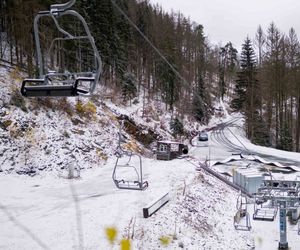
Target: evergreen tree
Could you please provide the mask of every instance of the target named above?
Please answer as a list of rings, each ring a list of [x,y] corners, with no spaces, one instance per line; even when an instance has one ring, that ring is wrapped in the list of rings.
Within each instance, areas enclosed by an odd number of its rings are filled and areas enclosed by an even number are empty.
[[[124,76],[122,83],[122,92],[123,100],[125,101],[130,100],[130,104],[131,104],[131,100],[135,97],[136,97],[137,92],[136,81],[135,76],[131,73],[126,73]]]
[[[240,70],[238,73],[235,88],[235,98],[232,99],[231,105],[234,110],[240,111],[245,114],[247,129],[246,127],[247,136],[252,140],[254,136],[254,127],[258,125],[255,123],[255,113],[258,112],[260,101],[258,94],[258,82],[256,77],[257,73],[256,64],[256,57],[250,39],[247,37],[242,47],[241,57],[240,62]]]
[[[96,45],[100,52],[103,63],[103,68],[104,80],[116,83],[121,80],[125,72],[126,67],[126,63],[125,44],[123,40],[126,40],[126,36],[124,36],[125,29],[127,30],[128,26],[126,25],[127,23],[123,16],[118,12],[112,4],[111,0],[103,0],[100,5],[98,0],[82,0],[81,6],[83,7],[88,16],[89,25],[95,38]],[[121,9],[126,9],[126,6],[123,1],[117,1],[117,3]]]
[[[176,117],[170,121],[170,128],[174,137],[178,136],[179,135],[183,135],[184,133],[184,128],[182,122]]]
[[[205,90],[203,78],[200,74],[198,80],[193,98],[192,107],[193,111],[193,115],[197,121],[198,121],[202,123],[207,123],[210,117],[209,106],[210,101],[209,97],[209,93]]]
[[[226,92],[225,76],[224,68],[223,68],[222,64],[219,64],[219,83],[218,81],[219,87],[219,93],[221,94],[219,94],[222,100],[223,100],[224,96]]]
[[[260,114],[257,110],[254,114],[254,120],[253,124],[255,124],[255,126],[253,126],[253,134],[252,143],[259,145],[270,147],[271,145],[270,136],[268,130],[267,125],[264,119],[263,118],[262,114]]]
[[[205,86],[204,78],[206,69],[205,46],[205,40],[203,32],[203,25],[198,25],[195,29],[196,42],[195,47],[196,45],[196,65],[195,69],[196,73],[196,85],[193,91],[192,109],[192,113],[196,120],[203,123],[207,123],[209,119],[210,97],[210,96]]]
[[[176,74],[170,67],[167,63],[161,61],[158,65],[158,72],[159,80],[161,83],[162,97],[166,104],[169,105],[169,109],[173,112],[174,105],[176,101],[177,101],[179,96],[178,81]],[[170,57],[168,61],[172,63],[172,61]]]
[[[287,122],[285,122],[283,128],[281,128],[280,132],[280,136],[279,145],[278,143],[277,148],[282,150],[291,151],[293,150],[293,139],[291,134],[291,130],[290,132]]]
[[[244,109],[244,105],[246,100],[246,87],[245,82],[244,75],[242,72],[238,72],[237,74],[237,78],[234,90],[235,97],[232,99],[231,104],[231,108],[235,111],[241,111]]]

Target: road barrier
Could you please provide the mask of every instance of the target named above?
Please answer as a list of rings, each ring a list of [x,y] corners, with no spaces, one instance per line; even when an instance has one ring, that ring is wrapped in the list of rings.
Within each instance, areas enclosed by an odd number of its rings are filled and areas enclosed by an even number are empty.
[[[152,201],[149,205],[144,208],[143,209],[143,214],[144,218],[148,218],[149,217],[157,211],[163,206],[170,200],[169,193],[166,193],[164,194],[154,201]]]

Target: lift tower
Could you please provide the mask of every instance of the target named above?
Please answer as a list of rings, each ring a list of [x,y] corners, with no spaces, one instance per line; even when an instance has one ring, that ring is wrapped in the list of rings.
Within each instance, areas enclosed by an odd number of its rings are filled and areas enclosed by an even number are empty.
[[[290,211],[294,220],[298,219],[298,210],[300,206],[300,181],[274,180],[264,180],[262,186],[258,190],[255,196],[255,205],[259,204],[268,203],[269,207],[272,208],[279,209],[279,219],[280,239],[278,249],[284,250],[288,249],[287,233],[286,218],[287,212]],[[300,233],[300,225],[298,220],[298,235]],[[258,214],[257,208],[253,213]],[[255,219],[260,219],[260,218],[252,216]]]

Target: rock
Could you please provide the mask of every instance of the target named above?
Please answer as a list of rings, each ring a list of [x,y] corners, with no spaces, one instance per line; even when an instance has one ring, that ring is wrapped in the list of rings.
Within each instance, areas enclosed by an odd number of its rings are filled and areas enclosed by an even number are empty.
[[[86,123],[80,119],[76,118],[72,118],[71,120],[73,124],[73,125],[84,124]]]
[[[72,129],[71,132],[75,134],[84,135],[85,131],[78,129]]]

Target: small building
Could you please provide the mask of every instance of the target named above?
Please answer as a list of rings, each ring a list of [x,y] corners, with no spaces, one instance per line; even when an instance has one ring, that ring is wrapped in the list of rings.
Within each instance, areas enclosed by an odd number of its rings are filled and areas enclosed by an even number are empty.
[[[264,178],[264,176],[259,172],[255,169],[245,168],[238,168],[233,170],[233,183],[236,184],[246,191],[252,194],[257,192],[259,187],[262,185]]]
[[[176,158],[182,155],[183,154],[187,154],[188,152],[188,147],[182,143],[174,141],[158,141],[157,144],[157,149],[156,153],[157,157],[157,160],[171,160]]]

